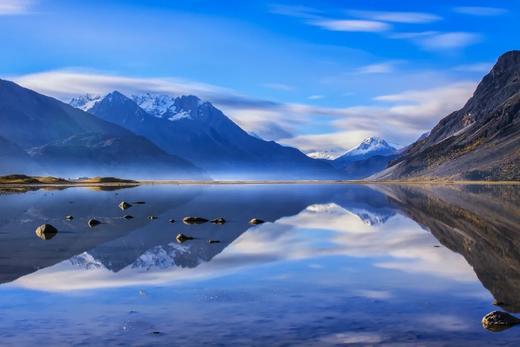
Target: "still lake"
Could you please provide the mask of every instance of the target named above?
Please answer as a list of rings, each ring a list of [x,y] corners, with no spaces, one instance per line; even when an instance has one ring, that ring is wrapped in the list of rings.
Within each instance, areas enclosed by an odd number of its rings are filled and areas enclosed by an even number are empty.
[[[126,189],[76,187],[59,190],[32,190],[6,189],[0,192],[0,342],[1,346],[122,345],[156,346],[249,345],[267,346],[390,345],[459,346],[520,345],[520,326],[494,334],[481,326],[481,317],[493,310],[520,313],[520,186],[494,185],[401,186],[397,185],[289,185],[145,185]],[[223,217],[228,223],[191,225],[181,223],[184,216]],[[35,228],[47,222],[59,230],[55,236],[44,241],[35,234]],[[179,232],[196,239],[180,243],[175,240]],[[86,223],[92,217],[103,223],[91,229]],[[122,200],[134,205],[123,212],[118,206]],[[267,221],[262,225],[249,225],[251,217]],[[65,215],[74,215],[74,219],[66,222]],[[134,219],[123,219],[122,215],[132,215]]]

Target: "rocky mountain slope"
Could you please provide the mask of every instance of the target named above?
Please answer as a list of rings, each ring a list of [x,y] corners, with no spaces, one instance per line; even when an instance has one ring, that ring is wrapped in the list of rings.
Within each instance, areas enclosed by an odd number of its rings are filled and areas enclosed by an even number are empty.
[[[341,174],[328,163],[309,158],[297,149],[280,145],[276,142],[263,140],[247,133],[209,102],[205,102],[194,96],[168,97],[170,96],[147,94],[130,98],[119,92],[115,91],[93,103],[87,97],[84,105],[79,104],[75,98],[74,105],[83,108],[90,102],[91,106],[87,107],[87,111],[100,118],[124,127],[147,138],[168,153],[184,158],[207,170],[212,177],[225,178],[254,178],[258,179],[279,178],[301,179],[308,178],[340,178]]]
[[[8,81],[0,80],[0,136],[15,146],[29,153],[33,159],[42,167],[40,174],[63,175],[123,175],[128,176],[181,178],[188,177],[195,178],[204,176],[202,171],[183,159],[167,154],[151,142],[121,127],[54,99],[35,92]],[[26,173],[25,168],[15,161],[7,160],[2,163],[11,172]]]
[[[481,81],[473,95],[463,108],[442,119],[432,130],[429,135],[410,146],[400,158],[390,163],[390,167],[373,177],[377,179],[401,179],[442,178],[472,180],[520,180],[520,51],[511,51],[501,56],[489,74]]]

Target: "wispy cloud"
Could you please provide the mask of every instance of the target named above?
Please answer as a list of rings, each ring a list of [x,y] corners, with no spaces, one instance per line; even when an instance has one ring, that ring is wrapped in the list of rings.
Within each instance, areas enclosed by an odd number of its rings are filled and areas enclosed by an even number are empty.
[[[395,12],[373,11],[348,11],[349,14],[358,17],[378,21],[400,23],[416,24],[425,23],[429,23],[441,20],[443,18],[434,14],[419,12]]]
[[[34,2],[30,0],[0,0],[0,15],[12,15],[27,14]]]
[[[325,96],[324,95],[320,95],[316,94],[318,95],[312,95],[308,96],[308,99],[311,100],[319,100],[325,98]]]
[[[371,64],[363,66],[357,69],[356,72],[360,74],[380,74],[389,73],[394,71],[394,65],[396,65],[392,62],[385,62],[383,63]]]
[[[466,6],[462,6],[464,7],[457,7],[453,8],[453,11],[457,13],[476,16],[496,16],[504,14],[508,12],[509,11],[503,8],[491,7]]]
[[[270,5],[270,12],[274,14],[302,18],[315,18],[319,16],[322,12],[317,9],[305,6],[295,6],[278,4]]]
[[[278,91],[292,91],[294,88],[291,86],[286,84],[280,83],[265,83],[260,86],[262,86],[266,88]]]
[[[366,20],[342,19],[316,19],[308,22],[310,24],[327,30],[334,31],[357,32],[380,32],[389,30],[392,27],[388,24],[383,22],[378,21]]]
[[[481,42],[482,38],[480,34],[469,32],[449,32],[427,31],[421,32],[404,32],[392,33],[387,37],[394,39],[400,39],[411,40],[421,47],[427,50],[438,51],[460,49]]]

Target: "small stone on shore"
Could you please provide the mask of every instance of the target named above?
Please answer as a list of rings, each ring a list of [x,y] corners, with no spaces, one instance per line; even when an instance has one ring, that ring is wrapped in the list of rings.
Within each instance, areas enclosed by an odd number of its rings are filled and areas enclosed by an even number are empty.
[[[88,222],[88,226],[92,228],[100,224],[101,224],[101,222],[95,219],[90,219]]]
[[[45,240],[49,240],[53,238],[58,232],[58,230],[53,226],[49,224],[43,224],[38,227],[35,231],[36,234],[40,239]]]
[[[482,325],[485,329],[496,332],[504,330],[516,325],[520,324],[520,318],[515,317],[508,313],[500,311],[493,311],[484,316],[482,320]]]
[[[250,220],[249,223],[254,225],[263,224],[264,222],[263,220],[256,218],[254,218]]]
[[[176,239],[178,243],[182,243],[189,240],[193,240],[194,238],[183,234],[181,233],[176,236]]]
[[[202,224],[208,222],[208,220],[204,218],[200,217],[194,217],[190,216],[184,218],[183,221],[186,224]]]
[[[226,220],[224,218],[221,217],[211,220],[211,223],[216,224],[225,224],[226,222]]]

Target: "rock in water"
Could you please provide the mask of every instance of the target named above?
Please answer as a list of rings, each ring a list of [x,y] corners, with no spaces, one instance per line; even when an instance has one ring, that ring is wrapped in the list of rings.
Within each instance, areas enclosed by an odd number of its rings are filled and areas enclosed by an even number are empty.
[[[173,223],[172,224],[176,222],[175,219],[171,219],[170,218],[169,223]]]
[[[128,220],[135,218],[134,217],[130,215],[126,215],[121,218]]]
[[[211,220],[211,223],[216,224],[225,224],[226,222],[227,221],[223,218],[221,217],[219,218],[218,218]]]
[[[121,210],[125,210],[131,207],[132,207],[132,205],[124,201],[123,201],[118,205]]]
[[[38,237],[43,240],[49,240],[53,238],[58,232],[58,230],[53,226],[49,224],[43,224],[36,229],[35,232]]]
[[[256,218],[254,218],[250,220],[249,223],[254,225],[263,224],[264,222],[263,220]]]
[[[208,222],[208,220],[204,218],[200,217],[194,217],[190,216],[184,218],[183,221],[186,224],[202,224]]]
[[[220,243],[220,241],[218,240],[209,240],[208,243],[211,244]]]
[[[92,228],[100,224],[101,224],[101,222],[95,219],[90,219],[88,222],[88,226]]]
[[[193,240],[194,238],[183,234],[181,233],[176,236],[176,239],[178,243],[182,243],[189,240]]]
[[[74,217],[70,215],[66,215],[68,216],[65,216],[65,220],[70,221],[74,219]]]
[[[153,215],[152,215],[147,218],[150,220],[154,220],[158,219],[158,217]]]
[[[520,319],[513,316],[508,313],[500,311],[493,311],[484,316],[482,320],[482,325],[485,329],[496,332],[504,330],[509,328],[515,325],[520,324]]]

